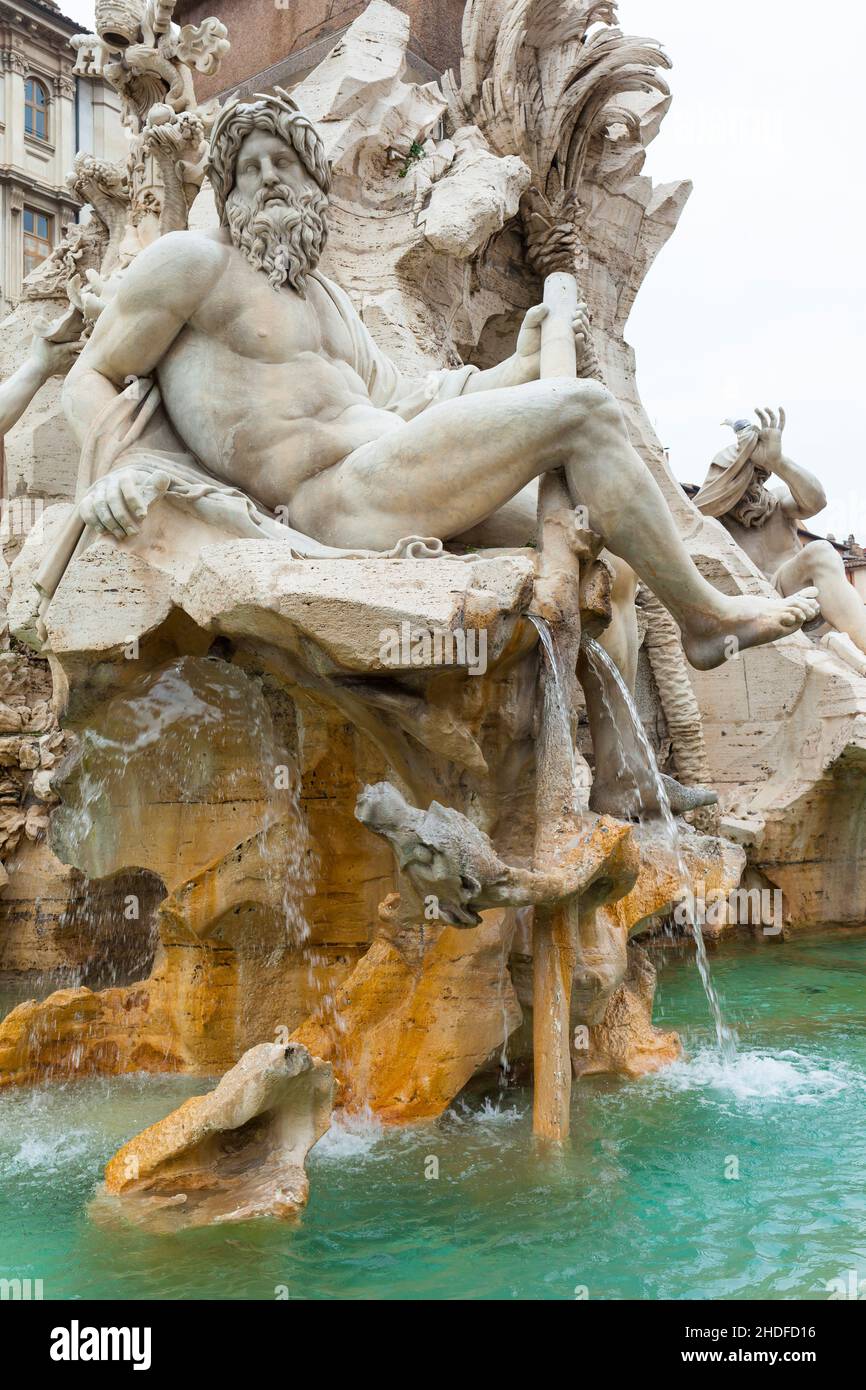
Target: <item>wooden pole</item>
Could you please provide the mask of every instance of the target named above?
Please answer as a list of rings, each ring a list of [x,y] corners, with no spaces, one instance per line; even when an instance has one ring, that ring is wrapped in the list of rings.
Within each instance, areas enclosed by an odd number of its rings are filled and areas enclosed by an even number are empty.
[[[544,284],[543,301],[549,312],[542,325],[540,375],[542,379],[561,377],[575,379],[577,371],[576,349],[572,324],[577,313],[579,301],[579,289],[576,276],[568,272],[553,272],[546,277]]]
[[[561,1143],[568,1137],[571,1099],[570,1008],[577,939],[577,908],[573,902],[553,909],[535,909],[533,933],[533,1132],[538,1136]],[[580,637],[578,565],[562,519],[574,509],[563,473],[555,470],[540,479],[538,513],[539,577],[573,574],[571,611],[563,614],[555,634],[565,685],[564,697],[571,702]],[[573,795],[571,780],[574,754],[569,723],[560,716],[552,673],[548,670],[544,677],[542,728],[537,754],[535,867],[539,867],[553,855],[563,827],[564,810]],[[573,322],[579,304],[579,289],[575,275],[556,271],[545,278],[543,301],[550,311],[542,324],[540,374],[543,379],[576,378],[577,367]]]

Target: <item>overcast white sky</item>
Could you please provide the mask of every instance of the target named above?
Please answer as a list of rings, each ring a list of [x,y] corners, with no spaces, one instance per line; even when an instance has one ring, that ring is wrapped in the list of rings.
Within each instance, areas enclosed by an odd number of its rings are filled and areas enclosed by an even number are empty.
[[[620,20],[625,31],[661,40],[673,61],[673,105],[650,151],[645,169],[658,182],[690,177],[695,186],[677,230],[652,269],[634,307],[627,335],[636,349],[640,392],[681,481],[701,481],[713,454],[731,439],[720,419],[750,412],[757,403],[787,406],[786,452],[821,475],[831,502],[813,526],[866,542],[866,408],[863,385],[866,294],[863,247],[866,228],[863,155],[866,103],[862,64],[866,46],[866,6],[862,0],[838,0],[824,9],[810,0],[620,0]],[[61,0],[63,10],[87,27],[92,24],[93,0]]]
[[[637,299],[627,334],[636,350],[641,395],[681,481],[701,481],[714,452],[732,438],[717,422],[767,402],[787,406],[786,453],[821,476],[831,503],[812,526],[866,542],[866,411],[863,380],[866,307],[864,162],[866,7],[861,0],[839,0],[825,9],[809,0],[726,0],[723,5],[690,0],[620,0],[622,28],[661,40],[675,66],[670,76],[674,102],[649,153],[645,170],[658,182],[689,176],[695,185],[676,232],[660,254]]]

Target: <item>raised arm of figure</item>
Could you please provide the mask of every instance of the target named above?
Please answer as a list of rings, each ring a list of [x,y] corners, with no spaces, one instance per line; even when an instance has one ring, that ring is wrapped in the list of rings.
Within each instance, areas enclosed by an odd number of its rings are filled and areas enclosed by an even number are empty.
[[[778,476],[786,487],[774,490],[784,512],[793,519],[804,519],[815,515],[827,505],[826,495],[819,481],[814,475],[785,456],[782,451],[782,435],[786,422],[786,414],[783,406],[776,411],[769,407],[755,409],[761,426],[759,442],[753,455],[755,464]]]

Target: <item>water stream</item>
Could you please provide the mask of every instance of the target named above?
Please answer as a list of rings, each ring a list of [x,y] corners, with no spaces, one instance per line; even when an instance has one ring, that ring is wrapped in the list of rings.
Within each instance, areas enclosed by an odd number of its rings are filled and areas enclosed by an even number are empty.
[[[549,708],[558,725],[556,745],[567,749],[570,757],[570,773],[572,792],[572,811],[579,812],[584,790],[581,781],[571,728],[571,714],[566,696],[566,685],[561,668],[561,663],[550,627],[546,620],[532,614],[527,614],[537,631],[544,653],[553,688],[554,699]]]
[[[585,645],[590,662],[602,685],[608,716],[617,724],[617,715],[610,697],[611,685],[616,688],[630,721],[635,740],[644,758],[647,771],[652,779],[658,803],[661,828],[682,887],[683,906],[695,946],[696,963],[713,1020],[718,1050],[727,1064],[733,1063],[737,1054],[737,1036],[725,1021],[720,999],[713,981],[700,922],[691,908],[690,879],[683,852],[680,832],[671,808],[667,791],[652,747],[633,699],[615,663],[594,639],[586,638]]]

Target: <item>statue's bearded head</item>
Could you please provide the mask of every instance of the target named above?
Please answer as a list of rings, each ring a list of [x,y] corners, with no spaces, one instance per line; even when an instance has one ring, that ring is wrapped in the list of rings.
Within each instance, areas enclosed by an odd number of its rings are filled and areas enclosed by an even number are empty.
[[[779,501],[765,486],[769,474],[762,468],[756,467],[752,480],[742,496],[730,510],[729,515],[741,525],[747,528],[759,527],[764,524],[778,507]]]
[[[212,130],[209,169],[221,223],[228,228],[233,244],[244,254],[252,266],[266,274],[271,285],[278,289],[286,282],[304,298],[307,274],[317,266],[327,238],[326,214],[331,176],[323,144],[315,126],[299,111],[284,92],[277,95],[261,97],[250,103],[233,102],[221,111]]]

